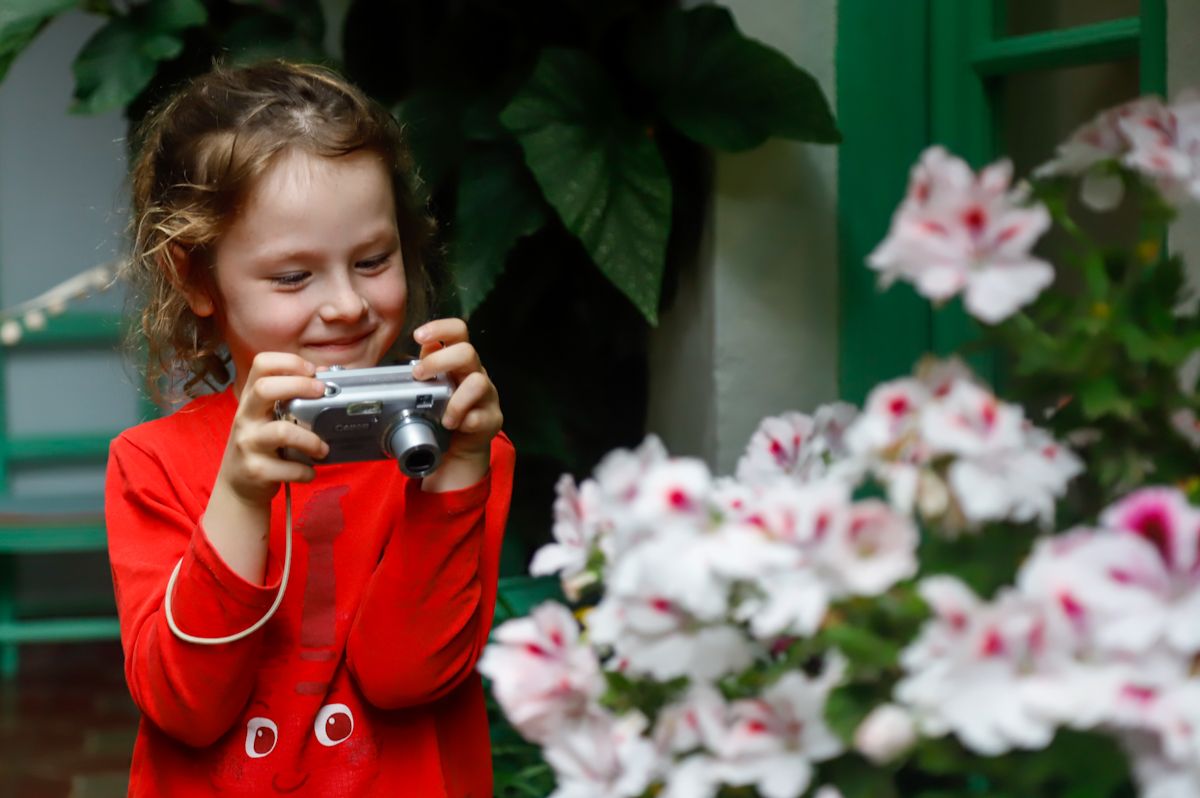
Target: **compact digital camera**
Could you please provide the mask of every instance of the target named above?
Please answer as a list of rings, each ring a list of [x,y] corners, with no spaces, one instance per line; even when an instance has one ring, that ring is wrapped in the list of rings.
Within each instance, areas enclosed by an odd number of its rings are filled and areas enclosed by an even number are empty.
[[[440,423],[454,386],[443,374],[429,380],[416,380],[412,377],[413,361],[406,365],[353,369],[334,368],[316,373],[315,377],[326,384],[325,396],[315,399],[298,398],[276,404],[276,417],[311,429],[330,446],[330,452],[317,465],[381,459],[395,459],[403,473],[410,477],[425,477],[436,469],[449,442],[450,434]],[[313,459],[288,447],[283,454],[287,459],[314,464]]]

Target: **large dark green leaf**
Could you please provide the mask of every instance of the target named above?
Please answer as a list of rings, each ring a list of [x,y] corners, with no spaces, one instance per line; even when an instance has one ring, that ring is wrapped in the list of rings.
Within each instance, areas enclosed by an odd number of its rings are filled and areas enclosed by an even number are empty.
[[[655,324],[671,218],[671,182],[654,140],[622,111],[617,95],[599,65],[579,50],[547,49],[529,79],[501,114],[501,122],[519,139],[527,163],[543,193],[566,227],[581,240],[596,265],[634,304],[650,322]]]
[[[4,0],[0,5],[0,81],[4,78],[13,61],[32,41],[44,26],[55,16],[77,5],[77,0]]]
[[[457,211],[451,260],[464,316],[468,316],[483,301],[502,272],[509,252],[517,240],[540,229],[547,221],[545,204],[515,148],[511,145],[475,146],[468,151],[461,164]]]
[[[187,29],[205,23],[208,14],[200,0],[154,0],[134,8],[129,15],[114,18],[87,41],[72,66],[76,82],[73,112],[94,114],[124,107],[150,83],[159,62],[176,57],[182,51],[183,43],[180,34]]]
[[[320,62],[327,60],[326,55],[319,44],[299,34],[292,22],[283,16],[271,13],[257,13],[239,19],[231,25],[222,40],[222,44],[228,49],[231,63],[238,65],[249,64],[265,59],[284,58],[297,61]]]
[[[815,79],[779,52],[740,33],[727,9],[706,5],[687,11],[672,11],[632,35],[628,59],[632,70],[658,98],[660,112],[676,127],[695,140],[721,150],[736,151],[753,148],[772,136],[833,144],[841,140],[828,103]]]
[[[234,0],[237,4],[256,7],[287,21],[292,30],[309,45],[320,45],[325,35],[325,16],[319,0]]]

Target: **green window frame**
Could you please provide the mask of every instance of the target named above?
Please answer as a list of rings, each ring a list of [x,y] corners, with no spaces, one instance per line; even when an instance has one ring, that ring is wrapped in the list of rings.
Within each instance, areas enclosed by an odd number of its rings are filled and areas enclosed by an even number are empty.
[[[868,0],[841,0],[839,7],[837,62],[838,114],[844,138],[839,155],[839,281],[839,392],[842,398],[859,404],[876,383],[909,373],[923,352],[946,352],[970,336],[972,323],[956,302],[936,311],[904,284],[879,292],[875,275],[865,264],[867,255],[882,239],[906,186],[909,169],[924,148],[939,142],[977,168],[997,157],[1000,80],[1017,72],[1087,65],[1138,57],[1142,93],[1166,93],[1166,0],[1141,0],[1137,16],[1065,29],[1004,36],[1006,0],[907,0],[893,4]],[[990,372],[987,361],[977,365]]]

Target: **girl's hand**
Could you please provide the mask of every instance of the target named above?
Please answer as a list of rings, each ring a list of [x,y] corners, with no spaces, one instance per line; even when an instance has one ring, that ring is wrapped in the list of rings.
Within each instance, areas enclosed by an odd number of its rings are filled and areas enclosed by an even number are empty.
[[[262,352],[254,358],[239,399],[239,405],[233,421],[227,446],[217,478],[217,484],[245,503],[269,508],[271,499],[278,491],[282,482],[311,482],[316,476],[312,466],[284,459],[280,453],[287,447],[300,451],[315,459],[322,459],[328,452],[328,446],[318,435],[295,424],[275,418],[275,403],[296,398],[318,398],[324,394],[324,383],[314,378],[315,366],[297,355],[277,352]]]
[[[449,447],[438,470],[424,480],[423,488],[434,492],[467,487],[481,480],[489,468],[491,441],[502,427],[503,419],[497,390],[482,365],[478,353],[469,342],[467,325],[462,319],[448,318],[430,322],[415,330],[414,338],[421,346],[420,359],[414,368],[413,376],[417,379],[429,379],[439,373],[445,373],[453,379],[457,386],[450,399],[442,419],[442,425],[453,433]]]
[[[294,354],[266,352],[255,356],[242,389],[223,459],[201,522],[205,534],[226,564],[244,578],[256,584],[262,584],[266,573],[267,542],[270,524],[271,500],[283,482],[310,482],[316,477],[312,466],[283,459],[279,451],[288,446],[317,459],[327,456],[328,447],[316,434],[289,422],[274,419],[275,402],[299,397],[317,398],[324,394],[324,384],[314,378],[315,366]]]

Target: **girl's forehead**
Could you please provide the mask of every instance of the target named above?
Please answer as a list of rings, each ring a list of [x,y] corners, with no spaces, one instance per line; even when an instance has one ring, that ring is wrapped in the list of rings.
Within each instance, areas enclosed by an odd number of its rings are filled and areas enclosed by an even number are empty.
[[[281,250],[322,248],[337,249],[356,246],[365,240],[396,233],[396,209],[391,177],[380,156],[370,152],[358,152],[334,158],[311,154],[302,150],[291,150],[278,157],[250,188],[217,248],[227,252],[233,247],[241,254],[255,260],[278,256]]]
[[[335,187],[367,178],[383,178],[390,190],[390,177],[383,158],[376,153],[364,150],[334,157],[317,154],[298,147],[291,147],[280,152],[273,158],[264,171],[251,185],[247,193],[249,199],[262,194],[264,199],[270,199],[271,193],[282,192],[290,193]]]

